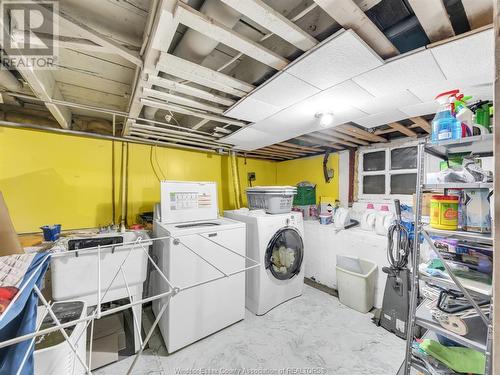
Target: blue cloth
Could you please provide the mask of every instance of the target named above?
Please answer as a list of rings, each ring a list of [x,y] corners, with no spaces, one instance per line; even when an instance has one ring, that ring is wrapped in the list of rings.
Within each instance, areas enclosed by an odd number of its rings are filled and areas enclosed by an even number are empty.
[[[0,342],[34,332],[36,327],[38,297],[34,289],[35,284],[40,287],[49,263],[50,255],[42,253],[35,256],[24,277],[19,288],[21,293],[17,299],[4,314],[0,315]],[[26,340],[22,342],[0,349],[0,374],[16,374],[30,345],[31,340]],[[23,375],[32,375],[34,372],[33,355],[33,346],[21,373]]]

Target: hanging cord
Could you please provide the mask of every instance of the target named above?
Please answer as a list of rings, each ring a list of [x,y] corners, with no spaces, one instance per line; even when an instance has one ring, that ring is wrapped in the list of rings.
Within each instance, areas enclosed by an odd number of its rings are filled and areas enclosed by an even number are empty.
[[[157,149],[158,149],[157,145],[154,145],[154,158],[161,175],[163,179],[163,180],[167,180],[166,175],[163,171],[163,167],[162,169],[161,165],[158,160],[157,153]]]
[[[390,226],[388,230],[388,236],[387,258],[389,263],[393,269],[401,269],[406,268],[411,248],[410,236],[407,229],[401,222],[401,209],[399,200],[394,200],[397,219],[395,223]],[[397,238],[395,243],[394,241],[394,234]]]
[[[155,166],[153,162],[153,145],[151,145],[150,148],[150,164],[153,171],[155,175],[159,182],[161,181],[161,179],[156,170]]]

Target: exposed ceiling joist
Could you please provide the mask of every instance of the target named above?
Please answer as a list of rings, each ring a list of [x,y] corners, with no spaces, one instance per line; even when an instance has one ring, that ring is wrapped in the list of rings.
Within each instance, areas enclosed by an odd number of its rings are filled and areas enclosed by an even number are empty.
[[[344,150],[346,148],[345,147],[338,144],[333,144],[329,142],[322,141],[317,139],[307,137],[310,135],[305,135],[303,136],[297,137],[295,138],[299,140],[308,143],[312,145],[319,145],[340,150]]]
[[[179,113],[193,116],[213,121],[224,123],[231,124],[243,127],[247,124],[241,121],[222,116],[212,115],[204,112],[196,111],[191,109],[154,100],[144,98],[140,98],[142,104],[151,107]]]
[[[114,53],[120,56],[138,66],[142,66],[143,62],[138,53],[129,49],[108,37],[95,30],[92,29],[86,25],[66,14],[61,11],[58,13],[54,13],[54,18],[56,22],[59,22],[60,27],[68,30],[72,30],[86,38],[103,47],[107,48],[109,53]]]
[[[409,137],[413,137],[413,138],[417,137],[418,134],[412,130],[403,125],[399,123],[395,122],[396,123],[392,123],[388,124],[389,127]]]
[[[132,127],[129,135],[133,135],[148,138],[158,139],[171,142],[176,142],[190,145],[194,145],[216,149],[222,148],[222,146],[204,141],[181,138],[172,135],[168,136],[163,134],[158,134],[158,133]]]
[[[284,155],[294,157],[298,157],[306,155],[306,154],[302,152],[295,152],[287,150],[276,149],[270,146],[259,149],[260,150],[261,150],[273,152]]]
[[[179,2],[177,12],[179,15],[179,21],[190,28],[203,34],[240,52],[277,70],[282,70],[290,61],[246,37],[237,33],[233,30],[213,19],[197,11],[181,2]]]
[[[292,152],[303,154],[312,154],[317,153],[322,151],[323,150],[313,151],[295,148],[292,148],[284,146],[276,145],[266,147],[268,148],[276,150]]]
[[[345,125],[337,126],[335,129],[338,131],[348,135],[351,135],[358,138],[374,142],[388,142],[388,140],[382,137],[376,135],[367,131],[348,124],[343,124]]]
[[[303,51],[307,51],[316,45],[318,41],[291,21],[260,0],[221,0],[221,1],[257,23],[276,35],[280,37]]]
[[[416,126],[421,128],[430,134],[432,132],[432,128],[430,123],[428,121],[421,117],[412,117],[414,118],[410,118],[410,119]]]
[[[140,123],[135,123],[131,126],[134,128],[139,128],[166,134],[175,134],[187,137],[196,138],[200,139],[213,140],[213,137],[208,136],[200,134],[185,132],[187,131],[182,131],[169,129],[162,127],[150,125],[148,125]]]
[[[378,54],[384,58],[392,57],[400,53],[384,34],[368,17],[353,0],[314,0],[320,7],[345,29],[352,29]]]
[[[413,10],[429,39],[431,43],[452,37],[455,35],[449,16],[442,0],[408,0]]]
[[[177,82],[164,78],[157,76],[152,75],[148,75],[148,82],[156,86],[160,87],[183,94],[199,98],[204,100],[209,101],[227,106],[230,106],[235,103],[235,100],[216,95],[204,90],[200,89],[184,84]]]
[[[153,8],[149,10],[154,14],[149,40],[146,46],[143,56],[143,66],[134,83],[134,90],[130,100],[129,111],[129,118],[133,119],[138,118],[141,112],[143,105],[140,100],[144,87],[151,88],[152,84],[146,81],[145,71],[155,70],[157,61],[160,55],[160,50],[168,50],[177,29],[178,23],[174,16],[174,11],[178,0],[159,0],[159,2],[152,2]],[[129,120],[123,128],[122,134],[127,136],[131,121]]]
[[[323,133],[331,135],[337,138],[339,138],[360,145],[367,145],[370,143],[355,137],[351,136],[349,136],[340,132],[338,132],[333,129],[328,129],[320,132]]]
[[[340,139],[340,138],[335,137],[322,133],[309,133],[305,135],[321,140],[324,140],[335,143],[341,144],[350,147],[356,147],[358,146],[354,143]]]
[[[493,23],[493,1],[489,0],[461,0],[466,13],[468,20],[471,29],[476,29],[483,26]]]
[[[254,89],[254,86],[224,74],[199,65],[167,53],[162,53],[159,61],[157,65],[158,70],[177,77],[220,91],[236,96],[241,97],[245,95]]]
[[[323,152],[324,150],[320,148],[316,147],[310,147],[301,145],[297,145],[289,142],[282,142],[277,144],[277,145],[284,146],[289,148],[293,148],[297,149],[310,151],[317,152]]]
[[[197,130],[204,126],[206,124],[211,120],[208,119],[203,119],[200,121],[192,127],[192,129]]]
[[[218,107],[203,103],[203,102],[185,97],[172,94],[165,92],[147,88],[143,88],[143,93],[145,97],[149,97],[159,99],[164,101],[182,105],[193,108],[208,111],[213,113],[222,114],[225,110],[222,108]]]

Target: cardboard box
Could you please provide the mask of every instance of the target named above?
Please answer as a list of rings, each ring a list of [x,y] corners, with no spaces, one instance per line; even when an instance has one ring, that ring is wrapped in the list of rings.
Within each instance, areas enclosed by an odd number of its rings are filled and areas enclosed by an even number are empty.
[[[21,245],[17,234],[15,230],[9,214],[7,206],[3,197],[2,193],[0,191],[0,256],[5,256],[17,254],[24,254],[24,251]]]

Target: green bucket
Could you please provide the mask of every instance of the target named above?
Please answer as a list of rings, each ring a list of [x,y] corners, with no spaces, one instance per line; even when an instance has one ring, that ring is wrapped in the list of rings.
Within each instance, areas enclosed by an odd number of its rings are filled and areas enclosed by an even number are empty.
[[[315,205],[316,203],[316,187],[308,186],[298,186],[297,189],[297,194],[294,198],[293,203],[294,206]]]

